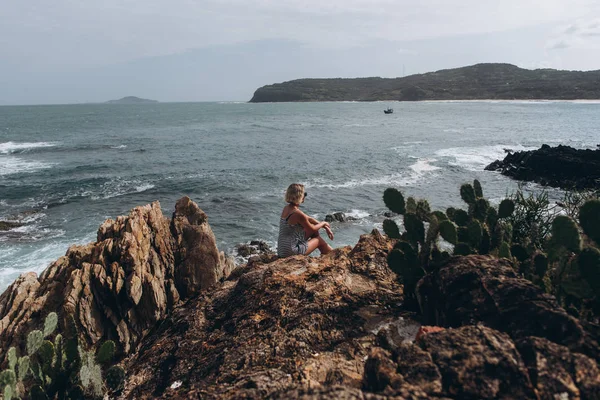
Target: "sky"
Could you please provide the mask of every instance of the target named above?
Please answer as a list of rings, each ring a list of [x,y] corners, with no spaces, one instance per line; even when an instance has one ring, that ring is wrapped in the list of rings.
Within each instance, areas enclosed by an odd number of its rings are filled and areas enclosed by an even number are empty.
[[[369,76],[396,77],[487,62],[506,62],[530,69],[549,68],[576,70],[600,70],[600,2],[596,0],[333,0],[102,0],[0,0],[0,105],[101,102],[130,95],[164,101],[248,101],[259,86],[298,78],[364,77]]]

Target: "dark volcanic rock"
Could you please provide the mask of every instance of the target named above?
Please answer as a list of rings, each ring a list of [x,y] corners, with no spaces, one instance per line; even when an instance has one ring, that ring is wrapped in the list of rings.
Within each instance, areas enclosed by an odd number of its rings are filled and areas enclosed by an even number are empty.
[[[424,277],[418,284],[417,292],[425,323],[453,327],[481,323],[508,334],[516,340],[531,336],[545,338],[555,343],[568,347],[571,351],[582,352],[600,361],[600,348],[594,333],[584,328],[578,320],[568,314],[558,305],[553,297],[546,294],[538,287],[529,281],[518,276],[507,259],[497,259],[487,256],[472,255],[464,257],[457,257],[439,270]]]
[[[600,188],[600,149],[595,150],[585,149],[576,149],[566,146],[551,147],[544,144],[540,149],[532,151],[523,151],[507,154],[503,161],[497,160],[488,165],[485,170],[499,171],[503,174],[517,180],[532,181],[545,185],[567,189]]]
[[[344,222],[353,221],[357,219],[355,218],[350,216],[346,216],[345,213],[341,212],[337,212],[335,213],[326,215],[325,220],[327,222]]]

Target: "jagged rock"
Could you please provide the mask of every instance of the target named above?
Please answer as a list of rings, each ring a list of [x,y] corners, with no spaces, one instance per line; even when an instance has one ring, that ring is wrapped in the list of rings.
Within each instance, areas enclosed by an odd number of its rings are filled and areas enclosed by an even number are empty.
[[[22,226],[23,224],[18,222],[8,221],[0,221],[0,231],[7,231],[14,228]]]
[[[583,327],[579,321],[565,312],[554,299],[528,280],[518,277],[509,261],[505,259],[497,259],[490,256],[472,255],[464,257],[457,257],[440,269],[424,277],[418,284],[417,292],[425,323],[434,325],[456,327],[472,324],[480,323],[509,334],[514,340],[530,336],[542,337],[567,347],[572,351],[583,352],[600,361],[600,348],[596,340]]]
[[[236,251],[238,256],[243,257],[247,257],[258,254],[258,255],[267,254],[274,254],[273,250],[270,247],[265,241],[259,240],[253,240],[248,243],[244,243],[236,245]]]
[[[561,346],[542,338],[528,337],[517,342],[517,347],[523,359],[529,370],[532,382],[541,398],[552,398],[556,394],[565,392],[570,399],[582,398],[587,399],[600,399],[600,373],[596,362],[583,354],[571,353],[567,347]]]
[[[158,202],[131,210],[129,215],[106,221],[99,228],[96,242],[81,246],[72,246],[65,255],[50,265],[38,278],[34,273],[22,274],[0,297],[0,340],[2,353],[6,352],[11,345],[22,346],[25,334],[34,327],[41,326],[44,316],[53,310],[63,317],[73,315],[83,339],[92,345],[103,339],[114,339],[122,352],[128,353],[138,348],[140,342],[156,322],[165,318],[179,301],[205,289],[227,276],[233,267],[233,262],[217,250],[215,239],[204,213],[188,197],[178,200],[172,221],[164,217]]]
[[[186,303],[161,324],[161,329],[146,339],[141,350],[126,361],[129,376],[124,398],[185,398],[199,392],[202,398],[311,398],[319,393],[331,393],[325,396],[361,396],[364,364],[369,348],[377,339],[373,326],[397,318],[402,293],[395,276],[387,267],[386,255],[392,244],[377,231],[370,235],[364,235],[356,246],[337,249],[323,257],[296,256],[275,260],[269,263],[254,262],[249,266],[239,268],[221,286]],[[177,391],[169,388],[176,380],[184,383]],[[371,317],[364,309],[379,310]],[[338,392],[330,388],[337,385],[345,387]],[[320,387],[324,391],[310,392]]]
[[[595,150],[585,149],[576,149],[566,146],[551,147],[544,144],[540,149],[532,151],[521,151],[507,154],[503,160],[497,160],[488,165],[484,170],[499,171],[505,175],[517,180],[532,181],[545,185],[567,189],[600,188],[600,149]]]
[[[325,218],[326,223],[327,222],[344,222],[353,221],[357,220],[357,218],[350,216],[346,216],[345,213],[341,212],[337,212],[333,214],[327,214]]]

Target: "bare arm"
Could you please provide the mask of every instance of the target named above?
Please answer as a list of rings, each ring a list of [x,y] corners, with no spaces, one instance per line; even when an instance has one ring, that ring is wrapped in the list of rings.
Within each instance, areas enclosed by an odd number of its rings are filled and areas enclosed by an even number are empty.
[[[306,236],[307,237],[315,236],[318,233],[319,229],[324,228],[329,238],[332,240],[334,236],[329,223],[327,222],[320,222],[313,218],[308,216],[302,212],[298,212],[296,217],[298,219],[293,223],[298,223],[304,228]]]
[[[315,236],[321,228],[329,227],[329,223],[325,222],[319,222],[313,218],[307,216],[307,215],[300,211],[296,213],[291,217],[294,219],[293,223],[300,224],[304,229],[307,238],[308,237]]]

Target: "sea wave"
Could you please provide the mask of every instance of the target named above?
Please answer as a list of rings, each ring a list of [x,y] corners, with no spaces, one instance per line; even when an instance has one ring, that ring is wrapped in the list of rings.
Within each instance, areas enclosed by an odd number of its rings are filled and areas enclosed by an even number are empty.
[[[22,173],[32,173],[39,170],[52,168],[55,164],[51,163],[47,163],[36,161],[32,161],[24,160],[20,158],[16,157],[10,157],[2,156],[0,159],[0,176],[4,176]]]
[[[515,151],[535,150],[538,147],[526,147],[519,144],[508,144],[506,145],[478,146],[479,147],[455,147],[438,150],[434,153],[437,157],[447,159],[449,165],[457,166],[470,171],[480,171],[492,162],[505,157],[506,153],[505,149],[509,149]]]
[[[155,188],[154,184],[148,182],[132,181],[123,180],[121,181],[111,181],[104,184],[102,190],[102,194],[91,195],[90,198],[92,200],[96,200],[107,199],[117,197],[134,193],[140,193]]]
[[[116,146],[111,146],[111,149],[122,149],[127,148],[127,145],[120,145]]]
[[[374,177],[367,177],[360,179],[353,179],[345,182],[337,183],[327,181],[315,180],[304,183],[306,187],[337,189],[344,188],[352,188],[364,186],[382,186],[386,185],[403,186],[409,186],[424,182],[427,175],[431,175],[435,171],[442,169],[429,163],[437,161],[434,159],[423,159],[419,158],[416,163],[409,166],[409,171],[405,171],[397,173]]]
[[[57,145],[52,142],[21,142],[21,143],[9,141],[9,142],[0,143],[0,154],[4,154],[21,153],[26,152],[32,149],[38,148],[49,147],[53,147]]]

